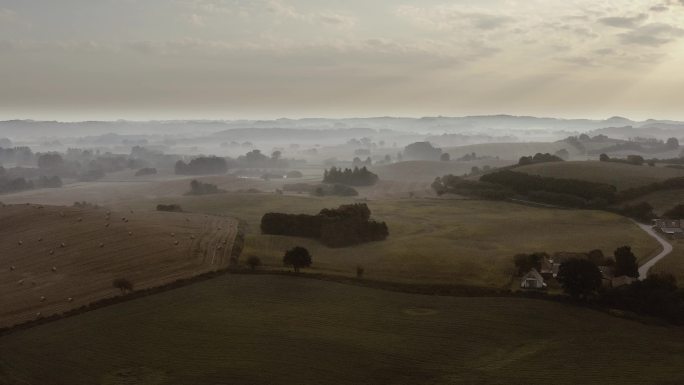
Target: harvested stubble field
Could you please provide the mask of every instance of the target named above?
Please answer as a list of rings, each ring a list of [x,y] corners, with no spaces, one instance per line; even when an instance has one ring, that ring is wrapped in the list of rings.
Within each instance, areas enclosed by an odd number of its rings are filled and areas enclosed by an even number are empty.
[[[243,220],[247,223],[244,257],[257,256],[268,266],[281,268],[284,251],[300,244],[312,252],[315,270],[346,275],[354,274],[357,265],[363,265],[367,278],[414,282],[437,282],[484,286],[508,287],[513,271],[513,255],[526,252],[587,251],[598,248],[609,254],[619,246],[631,245],[640,260],[645,260],[659,249],[659,244],[628,219],[603,211],[543,209],[502,202],[467,200],[411,199],[367,201],[374,219],[387,222],[390,233],[388,240],[339,249],[326,248],[316,240],[292,237],[261,235],[259,226],[262,215],[267,212],[305,213],[312,214],[322,209],[359,201],[350,198],[280,196],[273,194],[226,194],[217,196],[183,197],[166,203],[180,203],[183,208],[191,212],[226,214]],[[143,207],[153,203],[138,202]]]
[[[8,385],[233,384],[511,384],[683,384],[684,332],[677,328],[645,325],[584,308],[544,301],[516,298],[460,298],[407,294],[293,277],[256,275],[226,275],[204,282],[101,309],[0,337],[0,383]]]
[[[230,218],[191,214],[150,212],[110,212],[105,209],[28,205],[8,205],[0,207],[0,326],[6,326],[66,311],[120,293],[111,285],[115,278],[128,278],[137,289],[153,287],[228,266],[237,232],[237,222]]]

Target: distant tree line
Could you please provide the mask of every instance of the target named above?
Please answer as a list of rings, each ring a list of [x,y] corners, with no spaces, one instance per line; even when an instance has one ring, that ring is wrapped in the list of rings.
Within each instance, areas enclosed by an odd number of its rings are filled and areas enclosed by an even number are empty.
[[[642,156],[638,155],[628,155],[625,159],[615,158],[609,157],[606,153],[602,153],[598,159],[602,162],[608,162],[621,163],[633,165],[638,166],[643,166],[646,161]],[[655,163],[649,161],[649,164],[654,165]]]
[[[183,211],[180,205],[176,204],[158,204],[156,207],[157,212],[158,211],[173,212],[181,212]]]
[[[565,161],[561,157],[547,153],[538,153],[533,156],[524,156],[519,159],[518,165],[526,165],[538,163],[556,162],[560,162]]]
[[[375,174],[371,172],[365,167],[360,168],[356,167],[353,169],[346,168],[344,169],[333,167],[329,170],[325,170],[324,173],[323,182],[333,184],[337,183],[352,186],[370,186],[375,184],[379,181],[379,177]]]
[[[388,228],[385,222],[377,222],[370,219],[371,214],[370,210],[366,204],[341,205],[336,209],[323,209],[316,215],[273,213],[268,213],[263,216],[261,222],[261,231],[265,234],[303,237],[319,239],[322,243],[330,247],[343,247],[361,243],[384,240],[389,235]]]
[[[208,183],[201,182],[193,179],[190,183],[190,190],[186,195],[203,195],[214,194],[225,193],[225,190],[219,189],[216,185]]]
[[[177,161],[175,165],[175,174],[180,175],[198,175],[221,174],[225,174],[228,170],[228,165],[226,159],[218,157],[213,156],[209,157],[200,157],[193,159],[187,163],[181,160]]]
[[[576,200],[577,204],[582,203],[582,205],[577,207],[593,207],[600,208],[612,203],[616,200],[616,188],[611,185],[580,180],[572,179],[564,179],[526,174],[509,170],[503,170],[484,175],[479,179],[483,182],[500,185],[510,189],[519,194],[526,195],[533,192],[544,192],[547,199],[551,200],[555,197],[559,199]]]
[[[515,195],[514,191],[499,184],[470,180],[452,175],[444,175],[446,176],[436,178],[430,187],[439,195],[450,194],[454,194],[490,200],[503,200],[511,198]]]

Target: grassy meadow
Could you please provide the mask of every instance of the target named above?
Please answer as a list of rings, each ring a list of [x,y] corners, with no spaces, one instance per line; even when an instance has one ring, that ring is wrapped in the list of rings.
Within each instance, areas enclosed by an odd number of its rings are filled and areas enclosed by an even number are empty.
[[[623,190],[669,179],[684,176],[684,170],[662,167],[637,166],[622,163],[591,161],[573,161],[571,162],[561,162],[541,163],[518,167],[515,171],[548,177],[578,179],[592,182],[609,184],[614,186],[619,190]]]
[[[259,256],[264,264],[279,268],[284,251],[297,245],[305,246],[312,252],[314,263],[313,269],[321,272],[352,275],[358,265],[363,265],[367,278],[415,282],[455,283],[482,286],[508,287],[513,270],[512,255],[523,252],[546,251],[550,253],[558,251],[587,251],[598,247],[608,254],[621,245],[631,245],[640,259],[647,259],[659,246],[657,242],[641,231],[628,219],[601,211],[543,209],[502,202],[465,200],[415,199],[368,201],[374,219],[388,222],[390,233],[388,240],[339,249],[328,248],[315,240],[302,238],[262,235],[259,228],[261,216],[266,212],[317,213],[320,209],[356,201],[348,198],[282,196],[274,194],[223,194],[214,196],[186,197],[163,201],[178,203],[187,211],[232,216],[245,222],[247,226],[246,244],[242,254],[243,259],[252,255]],[[151,206],[153,202],[139,201],[141,207]]]
[[[684,383],[684,332],[676,328],[649,326],[587,309],[545,301],[514,298],[464,298],[412,295],[294,277],[255,275],[228,275],[149,297],[142,298],[0,337],[0,383],[7,385],[109,385],[266,384],[486,384],[605,384]]]

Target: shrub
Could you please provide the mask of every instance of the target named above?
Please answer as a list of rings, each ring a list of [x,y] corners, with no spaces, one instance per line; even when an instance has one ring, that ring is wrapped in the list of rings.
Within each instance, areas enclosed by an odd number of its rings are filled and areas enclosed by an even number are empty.
[[[118,278],[114,280],[112,284],[114,288],[119,289],[124,295],[127,291],[129,292],[133,290],[133,285],[128,279],[124,278]]]
[[[261,261],[259,257],[255,256],[250,256],[247,260],[247,264],[253,272],[257,267],[261,266]]]
[[[220,189],[214,184],[204,183],[196,180],[192,180],[190,184],[191,188],[190,192],[187,193],[187,195],[205,195],[212,194],[225,193],[225,191]]]
[[[162,204],[158,204],[156,208],[157,211],[174,212],[181,212],[183,211],[180,205],[176,204],[170,204],[166,205]]]

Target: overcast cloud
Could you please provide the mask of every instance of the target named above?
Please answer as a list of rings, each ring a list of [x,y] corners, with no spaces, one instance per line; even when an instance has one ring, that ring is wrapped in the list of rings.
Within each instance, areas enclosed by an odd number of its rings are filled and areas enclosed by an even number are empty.
[[[651,1],[537,0],[405,1],[317,0],[0,0],[0,119],[25,118],[74,120],[127,118],[138,119],[401,115],[410,116],[502,113],[596,117],[619,114],[637,118],[651,116],[683,119],[684,77],[684,5],[682,0]]]

